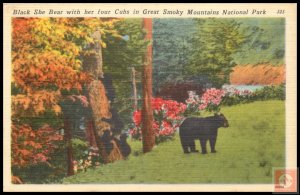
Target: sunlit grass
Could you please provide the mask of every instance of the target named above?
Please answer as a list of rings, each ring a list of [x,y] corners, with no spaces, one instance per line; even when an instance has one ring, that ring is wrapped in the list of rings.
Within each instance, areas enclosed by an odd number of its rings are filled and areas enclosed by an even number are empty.
[[[272,183],[272,167],[281,167],[285,166],[285,112],[284,101],[259,101],[254,103],[238,105],[230,107],[225,107],[221,110],[227,118],[230,124],[229,128],[220,128],[216,147],[217,153],[209,153],[205,155],[199,153],[187,154],[183,154],[178,134],[173,141],[162,143],[155,147],[153,151],[144,155],[141,151],[141,142],[128,140],[131,146],[133,151],[127,160],[118,161],[114,163],[98,167],[76,175],[64,179],[64,183],[163,183]],[[197,142],[198,150],[200,144]]]

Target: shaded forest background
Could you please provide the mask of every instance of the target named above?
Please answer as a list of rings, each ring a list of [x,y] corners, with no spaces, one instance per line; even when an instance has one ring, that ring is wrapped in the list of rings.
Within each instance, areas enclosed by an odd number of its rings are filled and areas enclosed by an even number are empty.
[[[207,83],[209,74],[214,76],[209,81],[217,79],[212,72],[221,73],[234,71],[238,71],[233,75],[234,79],[232,84],[272,84],[273,77],[267,77],[261,67],[262,74],[256,79],[266,76],[263,80],[270,80],[267,82],[256,81],[243,83],[243,79],[249,74],[249,66],[254,67],[261,64],[264,66],[272,66],[281,67],[281,72],[284,71],[285,41],[285,18],[242,18],[239,19],[154,19],[153,43],[154,53],[153,60],[154,74],[154,91],[167,82],[181,82],[191,80],[200,83]],[[268,74],[272,75],[279,73],[268,70]],[[285,76],[281,74],[280,82],[284,82]],[[241,67],[237,70],[232,68],[238,65]],[[224,80],[221,84],[225,82],[229,83],[229,80]],[[259,70],[254,68],[251,72]],[[209,59],[204,62],[203,59]],[[241,68],[247,66],[247,69]],[[238,79],[236,75],[240,75]],[[241,81],[237,81],[240,77]],[[199,68],[200,63],[202,68]]]

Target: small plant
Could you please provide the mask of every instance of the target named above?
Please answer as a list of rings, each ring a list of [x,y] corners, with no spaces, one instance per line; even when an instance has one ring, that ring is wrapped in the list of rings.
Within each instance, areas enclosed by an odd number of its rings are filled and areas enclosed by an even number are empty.
[[[89,148],[87,143],[84,141],[83,141],[80,139],[74,138],[76,139],[72,139],[72,144],[74,159],[75,159],[73,162],[74,172],[76,173],[80,172],[84,172],[88,169],[87,168],[96,166],[100,165],[99,160],[98,148],[92,147]]]

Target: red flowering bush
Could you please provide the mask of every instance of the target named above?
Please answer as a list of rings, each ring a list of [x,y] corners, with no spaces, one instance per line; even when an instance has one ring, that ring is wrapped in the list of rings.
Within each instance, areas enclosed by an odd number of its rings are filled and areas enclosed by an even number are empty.
[[[161,98],[153,98],[152,101],[153,114],[154,118],[153,125],[153,129],[155,133],[156,137],[156,142],[158,143],[165,140],[170,139],[175,135],[176,129],[181,123],[183,119],[183,115],[186,109],[186,105],[172,100],[165,100]],[[137,139],[141,139],[141,116],[142,118],[141,110],[140,110],[133,112],[133,118],[134,126],[129,132],[133,138]]]

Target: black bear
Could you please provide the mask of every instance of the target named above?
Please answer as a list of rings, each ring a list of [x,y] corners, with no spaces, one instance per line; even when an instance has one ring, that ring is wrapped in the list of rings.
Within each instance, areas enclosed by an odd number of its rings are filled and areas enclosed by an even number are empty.
[[[125,134],[121,134],[120,136],[120,140],[119,144],[121,152],[123,156],[124,157],[126,157],[124,158],[128,157],[131,152],[131,148],[129,144],[127,142],[127,136],[128,138],[127,134],[123,133]]]
[[[199,138],[202,150],[202,154],[206,154],[207,153],[206,144],[207,140],[209,140],[212,154],[216,152],[215,147],[217,137],[218,129],[218,128],[223,127],[229,127],[228,121],[227,120],[223,114],[215,114],[214,116],[202,118],[198,117],[192,117],[186,118],[180,126],[179,129],[179,133],[182,146],[184,153],[197,152],[198,152],[195,147],[195,140]]]
[[[113,138],[114,137],[110,134],[113,134],[108,130],[104,131],[104,132],[101,138],[100,139],[103,143],[105,150],[107,154],[111,154],[110,153],[113,149],[114,146],[112,142]]]

